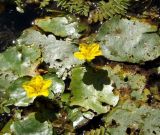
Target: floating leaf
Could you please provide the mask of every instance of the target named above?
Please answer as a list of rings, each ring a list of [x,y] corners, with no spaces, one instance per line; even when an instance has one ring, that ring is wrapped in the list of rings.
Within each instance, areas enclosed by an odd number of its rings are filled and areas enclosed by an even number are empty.
[[[130,69],[127,70],[121,65],[118,64],[114,66],[107,65],[103,67],[100,67],[104,70],[107,70],[108,71],[108,75],[111,80],[113,80],[113,81],[118,89],[123,88],[127,88],[133,90],[137,90],[142,91],[144,89],[147,82],[147,79],[145,75],[140,73],[136,73],[135,69],[134,71]]]
[[[41,134],[46,135],[53,135],[52,126],[49,122],[46,121],[42,123],[36,119],[35,114],[33,113],[31,113],[22,120],[18,120],[14,121],[12,125],[11,126],[11,131],[16,135],[37,135]]]
[[[16,75],[20,76],[29,75],[33,75],[35,74],[35,70],[37,66],[40,62],[39,57],[40,59],[41,53],[41,52],[39,48],[33,45],[25,46],[18,45],[16,46],[8,48],[5,52],[4,52],[0,54],[0,62],[1,60],[0,67],[0,72],[11,72]]]
[[[88,110],[89,109],[90,109],[99,114],[101,113],[105,113],[109,111],[110,107],[109,105],[111,105],[115,106],[117,103],[119,99],[119,97],[113,94],[112,89],[113,91],[113,88],[110,83],[107,77],[107,72],[102,70],[96,71],[90,68],[78,67],[72,70],[71,82],[70,86],[71,92],[73,96],[71,99],[71,106],[76,105],[83,107]]]
[[[12,104],[14,104],[16,106],[27,106],[31,103],[33,103],[34,99],[35,98],[28,98],[26,94],[26,91],[22,88],[22,84],[25,82],[30,80],[32,78],[28,77],[22,77],[24,78],[20,78],[13,82],[10,87],[9,87],[7,91],[9,96],[9,100],[12,100]]]
[[[70,15],[63,17],[58,17],[50,18],[52,17],[47,17],[43,19],[36,19],[35,21],[35,25],[36,25],[42,29],[46,32],[50,32],[57,36],[64,37],[71,36],[72,38],[76,38],[80,37],[80,34],[79,33],[87,29],[88,27],[84,24],[79,22],[79,20],[72,16],[68,16]]]
[[[93,118],[95,114],[94,113],[89,111],[85,112],[82,112],[80,108],[76,108],[72,109],[69,109],[68,112],[68,119],[72,121],[72,124],[74,128],[80,127],[83,126]]]
[[[53,92],[51,93],[58,94],[62,94],[63,93],[65,88],[65,84],[64,84],[63,80],[59,79],[56,74],[51,73],[53,74],[50,73],[45,75],[44,76],[45,79],[49,79],[52,80],[52,87],[51,85],[50,90]]]
[[[5,94],[7,94],[7,90],[10,86],[12,82],[13,82],[20,76],[30,75],[34,75],[37,67],[40,62],[40,59],[41,53],[39,48],[33,45],[25,46],[20,45],[16,45],[16,46],[8,48],[7,50],[0,54],[0,62],[1,60],[0,67],[0,99],[1,103],[0,108],[4,108],[2,107],[8,104],[12,104],[5,100],[9,97]]]
[[[0,73],[0,83],[1,81],[0,86],[0,113],[3,113],[6,109],[6,107],[5,107],[8,103],[7,98],[8,98],[6,90],[8,89],[12,82],[18,78],[19,77],[15,75],[10,71],[6,72],[4,72]]]
[[[112,135],[125,135],[128,129],[129,131],[130,129],[130,134],[135,134],[137,130],[139,133],[139,134],[145,135],[149,135],[160,134],[160,129],[159,127],[160,123],[160,119],[159,112],[160,114],[160,109],[154,109],[148,106],[148,107],[144,105],[138,108],[133,102],[129,101],[128,101],[121,105],[117,106],[117,108],[113,108],[115,109],[112,111],[104,118],[106,123],[106,129],[108,134],[107,135],[111,134]]]
[[[14,104],[16,106],[27,106],[34,101],[35,97],[31,98],[28,98],[26,92],[23,88],[22,86],[24,82],[30,81],[32,79],[29,77],[22,77],[24,78],[19,78],[11,84],[11,85],[8,89],[7,91],[9,95],[9,100],[12,100],[12,104]],[[55,94],[59,94],[63,93],[64,89],[64,82],[60,79],[56,76],[58,75],[52,74],[47,74],[43,77],[46,79],[48,79],[52,80],[52,85],[49,89],[49,94],[48,98],[53,99],[54,99],[55,95]]]
[[[125,19],[121,19],[117,17],[115,17],[109,21],[105,22],[101,27],[97,36],[97,40],[101,41],[101,46],[104,56],[111,60],[123,62],[140,63],[156,59],[160,56],[160,36],[156,33],[157,29],[157,27],[158,26],[149,24],[150,23],[143,22],[137,19],[130,19],[132,20]]]
[[[19,39],[19,43],[30,44],[34,44],[42,47],[42,56],[44,59],[44,61],[50,65],[50,68],[54,68],[58,70],[57,73],[60,76],[64,75],[64,79],[67,75],[68,71],[69,70],[73,67],[72,66],[81,64],[84,62],[78,60],[74,57],[73,53],[78,50],[78,47],[73,44],[69,41],[57,40],[56,39],[53,35],[46,36],[41,34],[40,32],[30,29],[29,29],[25,31]]]

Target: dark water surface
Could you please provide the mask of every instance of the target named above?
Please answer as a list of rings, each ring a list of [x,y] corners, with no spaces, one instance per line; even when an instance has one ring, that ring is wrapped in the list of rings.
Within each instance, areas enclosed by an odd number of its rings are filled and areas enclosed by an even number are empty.
[[[24,13],[20,13],[16,10],[16,6],[12,5],[9,4],[5,5],[2,3],[0,3],[0,52],[4,51],[8,46],[12,45],[15,39],[20,35],[23,30],[31,26],[32,22],[34,19],[42,14],[42,11],[37,11],[33,4],[27,7],[26,8]]]

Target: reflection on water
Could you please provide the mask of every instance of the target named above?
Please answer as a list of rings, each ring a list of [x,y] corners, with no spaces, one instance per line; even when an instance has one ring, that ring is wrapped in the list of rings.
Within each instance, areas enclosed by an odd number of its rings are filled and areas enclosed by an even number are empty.
[[[39,16],[39,12],[35,11],[34,11],[32,6],[26,8],[26,9],[25,13],[22,14],[16,11],[16,7],[12,5],[8,5],[7,3],[6,7],[3,3],[0,3],[0,52],[4,51],[8,46],[12,45],[12,44],[15,40],[25,28],[27,28],[31,26],[31,22],[38,16]]]

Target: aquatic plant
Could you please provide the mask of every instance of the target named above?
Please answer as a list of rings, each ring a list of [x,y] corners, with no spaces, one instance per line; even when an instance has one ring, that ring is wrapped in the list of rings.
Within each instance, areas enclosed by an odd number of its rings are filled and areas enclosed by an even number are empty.
[[[15,14],[22,17],[22,22],[24,17],[30,17],[34,20],[26,20],[27,26],[22,26],[22,30],[16,40],[6,49],[0,53],[0,134],[29,135],[41,134],[46,135],[78,135],[82,134],[87,135],[120,135],[129,134],[160,135],[160,115],[160,96],[159,92],[160,80],[160,39],[159,24],[160,20],[159,11],[160,8],[157,0],[152,1],[150,0],[79,0],[27,0],[5,1],[0,0],[0,4],[6,7],[7,17]],[[4,29],[0,34],[1,44],[9,37],[4,34]],[[22,23],[18,23],[18,17],[15,26],[21,27]],[[2,16],[6,16],[3,10]],[[6,21],[14,21],[7,18]],[[8,1],[10,5],[7,7]],[[31,14],[32,9],[34,15]],[[11,12],[9,9],[11,5]]]

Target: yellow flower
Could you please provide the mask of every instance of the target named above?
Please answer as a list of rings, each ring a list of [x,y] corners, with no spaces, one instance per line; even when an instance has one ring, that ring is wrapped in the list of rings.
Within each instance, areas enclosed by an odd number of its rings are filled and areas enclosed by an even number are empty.
[[[88,44],[83,43],[79,45],[79,48],[80,52],[75,52],[74,55],[75,57],[81,60],[85,60],[89,61],[93,60],[96,56],[98,56],[102,55],[102,51],[98,49],[100,49],[100,48],[99,44],[95,43],[91,44],[88,45]]]
[[[42,76],[39,75],[34,77],[29,81],[24,83],[23,84],[22,86],[26,92],[28,97],[30,98],[43,95],[44,96],[48,96],[49,94],[49,90],[47,89],[51,86],[52,82],[51,80],[44,80]]]

